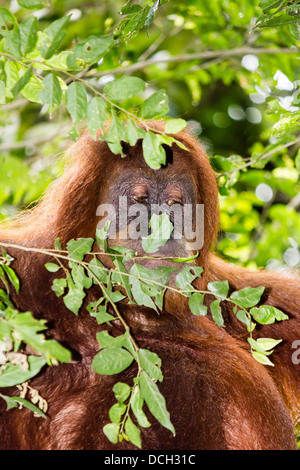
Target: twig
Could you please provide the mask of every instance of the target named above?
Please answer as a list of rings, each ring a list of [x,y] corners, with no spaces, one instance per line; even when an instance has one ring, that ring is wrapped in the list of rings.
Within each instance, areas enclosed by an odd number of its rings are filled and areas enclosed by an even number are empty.
[[[275,154],[280,151],[290,147],[297,144],[300,144],[300,138],[299,136],[296,140],[289,142],[266,153],[263,153],[258,159],[254,159],[250,160],[246,163],[234,169],[233,171],[229,172],[223,173],[219,176],[226,175],[231,175],[252,165],[258,162]]]
[[[22,107],[27,105],[30,101],[24,98],[24,99],[17,100],[10,103],[5,104],[1,106],[1,111],[5,112],[15,110],[13,109],[18,109]]]
[[[242,47],[242,48],[218,50],[219,51],[207,51],[196,53],[176,55],[168,57],[157,57],[126,66],[95,73],[86,76],[91,77],[100,77],[109,74],[127,73],[142,69],[146,67],[160,63],[167,63],[186,62],[194,60],[198,60],[213,59],[219,57],[225,58],[248,54],[282,54],[280,53],[289,54],[294,54],[299,53],[299,48],[280,48],[276,49],[268,48],[260,48]]]
[[[47,142],[56,137],[63,134],[61,127],[59,130],[52,134],[41,137],[40,138],[24,140],[24,141],[10,143],[0,144],[0,152],[8,152],[14,150],[16,150],[28,147],[34,147],[40,144]]]
[[[287,205],[287,207],[289,207],[295,210],[299,209],[300,207],[300,192],[294,197],[293,197]]]

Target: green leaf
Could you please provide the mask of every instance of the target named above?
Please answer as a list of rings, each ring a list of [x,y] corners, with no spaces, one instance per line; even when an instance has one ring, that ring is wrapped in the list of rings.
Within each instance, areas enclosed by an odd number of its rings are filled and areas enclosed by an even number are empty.
[[[247,330],[250,332],[254,330],[256,325],[248,316],[244,310],[238,310],[236,314],[238,320],[245,324],[247,326]]]
[[[36,17],[31,14],[28,18],[19,25],[20,42],[21,51],[24,57],[29,53],[35,48],[37,41],[38,21]]]
[[[65,17],[61,17],[49,25],[44,31],[46,38],[38,48],[40,51],[43,58],[47,60],[51,58],[58,48],[66,34],[66,27],[70,19],[70,15]]]
[[[141,28],[143,28],[150,8],[147,4],[141,10],[136,13],[129,14],[129,17],[120,22],[117,29],[115,33],[116,35],[122,34],[123,39],[124,39],[126,43],[130,39],[137,36]]]
[[[150,119],[157,116],[162,116],[166,115],[169,111],[168,100],[165,90],[161,90],[156,92],[144,101],[141,108],[141,114],[143,118]]]
[[[89,277],[93,280],[94,284],[98,285],[98,282],[103,283],[107,282],[107,275],[108,271],[98,259],[95,256],[89,264],[88,267],[89,272],[88,273]]]
[[[85,117],[87,110],[87,94],[84,86],[80,83],[76,82],[72,82],[68,87],[66,93],[66,107],[74,123],[78,123],[82,119]]]
[[[46,263],[45,266],[46,269],[50,272],[54,273],[60,270],[60,266],[54,263]]]
[[[168,429],[172,432],[173,436],[175,436],[175,430],[170,420],[170,416],[168,411],[167,411],[165,399],[160,392],[156,384],[149,376],[145,371],[142,371],[140,378],[140,387],[141,393],[149,409],[152,414],[159,422],[163,426]]]
[[[131,5],[127,5],[128,1],[121,9],[121,11],[122,15],[126,15],[131,13],[135,13],[141,10],[142,8],[142,6],[137,4]]]
[[[280,14],[282,15],[274,16],[274,17],[263,20],[258,25],[258,27],[262,28],[264,27],[268,27],[272,28],[277,26],[281,26],[286,24],[290,24],[299,22],[299,17],[298,15],[294,16],[292,16],[288,14]]]
[[[288,318],[288,316],[275,307],[268,305],[263,305],[259,307],[250,309],[250,312],[254,319],[256,321],[261,324],[272,324],[276,321],[274,320],[280,321],[289,319]]]
[[[273,351],[274,350],[268,351],[262,347],[264,346],[262,345],[261,345],[256,341],[252,338],[251,337],[247,339],[252,348],[256,351],[261,353],[265,355],[270,355]]]
[[[25,399],[20,397],[11,397],[11,399],[17,401],[15,402],[19,403],[34,413],[45,419],[48,417],[36,406],[32,404],[32,403]]]
[[[84,299],[86,295],[84,291],[80,288],[78,288],[74,286],[70,286],[68,282],[69,287],[69,291],[67,295],[64,296],[63,300],[66,307],[76,315],[77,315],[83,303],[83,299]]]
[[[7,292],[9,291],[9,287],[4,271],[1,266],[0,264],[0,278],[3,283],[5,287]]]
[[[270,131],[270,136],[279,137],[291,131],[292,131],[300,126],[299,117],[291,115],[292,116],[285,117],[276,122],[273,126]]]
[[[112,282],[116,283],[124,288],[129,299],[132,300],[131,288],[130,283],[129,276],[120,274],[114,271],[113,271],[111,276]],[[112,257],[116,270],[121,272],[127,274],[127,271],[124,265],[119,258],[120,257]]]
[[[128,368],[131,364],[133,360],[133,356],[126,350],[122,348],[118,347],[110,347],[104,349],[97,354],[94,358],[92,363],[92,367],[95,372],[102,375],[114,375],[119,373],[123,371]]]
[[[227,280],[223,281],[217,281],[208,283],[208,290],[214,294],[215,294],[222,297],[223,298],[227,298],[228,293],[229,289],[229,285]]]
[[[31,411],[46,419],[47,417],[41,410],[30,402],[20,397],[11,397],[0,394],[0,397],[4,399],[6,401],[7,405],[7,410],[8,410],[14,407],[18,407],[18,404],[20,404],[27,408]]]
[[[115,245],[117,246],[113,246],[113,248],[108,248],[107,252],[113,255],[117,254],[122,255],[122,260],[123,262],[130,261],[135,255],[136,251],[125,247],[119,246]]]
[[[47,358],[54,358],[61,363],[69,363],[71,360],[71,352],[56,341],[54,340],[47,340],[44,344],[44,348],[42,348],[42,351],[46,357]]]
[[[21,369],[19,365],[17,365],[10,363],[7,364],[5,369],[3,369],[0,378],[0,387],[9,387],[17,385],[27,381],[38,374],[42,367],[46,364],[46,360],[42,357],[32,356],[28,356],[29,370]]]
[[[122,403],[126,401],[129,396],[131,392],[131,388],[128,384],[120,382],[119,382],[114,385],[113,390],[115,397],[117,401]]]
[[[149,167],[153,169],[158,169],[166,163],[166,154],[165,150],[162,146],[163,142],[160,136],[151,132],[147,132],[143,140],[143,145],[142,143],[143,151],[143,155],[146,162]]]
[[[130,403],[131,407],[132,410],[137,420],[139,425],[144,428],[147,428],[151,426],[150,422],[148,421],[147,417],[143,411],[144,400],[140,391],[140,387],[136,386],[133,392]]]
[[[24,313],[19,313],[15,316],[11,317],[6,320],[15,332],[18,340],[23,341],[36,351],[38,353],[44,355],[46,360],[50,366],[54,359],[63,362],[69,362],[70,358],[70,354],[68,350],[62,347],[60,344],[53,340],[46,340],[44,334],[37,334],[41,331],[46,329],[45,324],[47,320],[36,320],[29,311]]]
[[[19,93],[25,86],[29,81],[31,77],[32,73],[32,69],[30,68],[25,72],[24,76],[23,74],[18,81],[11,90],[14,97],[18,95]]]
[[[165,132],[168,134],[175,134],[179,132],[184,128],[185,128],[187,124],[185,120],[179,118],[177,119],[173,119],[167,122],[165,126]]]
[[[176,285],[183,291],[189,291],[194,290],[196,289],[192,286],[192,282],[198,277],[201,277],[202,271],[203,273],[203,269],[202,267],[198,267],[192,266],[194,267],[185,267],[180,270],[176,277]],[[190,296],[193,294],[190,292],[185,292],[185,295]]]
[[[44,89],[40,91],[39,96],[40,100],[45,104],[49,104],[51,106],[58,105],[61,103],[62,99],[62,91],[57,77],[54,73],[50,73],[44,78],[42,84]]]
[[[132,120],[128,120],[126,129],[127,139],[128,143],[132,146],[136,145],[137,140],[142,139],[145,137],[145,131],[134,123]]]
[[[254,288],[250,287],[247,287],[238,291],[233,292],[230,296],[230,299],[234,300],[235,303],[240,306],[245,308],[249,308],[255,306],[260,300],[265,288],[262,286]]]
[[[150,235],[142,238],[142,247],[146,253],[152,253],[157,252],[160,247],[165,245],[168,240],[169,240],[174,228],[173,224],[171,222],[168,214],[164,213],[159,215],[153,214],[150,220],[149,225],[152,229]]]
[[[156,0],[152,6],[150,8],[147,14],[146,21],[145,19],[144,27],[148,29],[153,21],[154,17],[160,3],[160,0]]]
[[[137,304],[146,306],[156,310],[156,306],[151,298],[151,295],[149,295],[149,291],[146,293],[144,288],[147,284],[139,279],[140,277],[152,280],[151,273],[154,270],[149,271],[142,266],[134,263],[129,272],[134,277],[130,277],[130,281],[132,286],[132,294]],[[149,282],[148,285],[153,286],[153,283]],[[158,292],[153,292],[154,297]],[[155,284],[154,287],[155,289]]]
[[[105,435],[109,440],[111,442],[114,444],[117,444],[118,440],[119,430],[119,424],[115,423],[109,423],[103,427],[103,431]]]
[[[270,351],[268,350],[272,349],[282,342],[282,340],[277,340],[270,338],[259,338],[258,340],[257,338],[257,343],[266,351]]]
[[[62,249],[61,242],[60,244],[60,239],[58,238],[56,238],[54,244],[55,244],[55,248],[57,251],[61,251]]]
[[[124,346],[125,342],[128,337],[128,333],[114,337],[109,334],[107,330],[97,333],[96,336],[98,341],[101,349],[109,347],[116,347],[120,348]]]
[[[123,155],[123,151],[122,147],[121,142],[126,139],[126,130],[124,122],[119,119],[119,118],[113,109],[111,109],[112,122],[109,128],[107,139],[107,143],[110,149],[114,154],[119,155],[117,154]]]
[[[29,81],[22,90],[21,92],[22,96],[32,102],[41,103],[41,101],[39,97],[39,93],[43,90],[43,86],[42,81],[37,78],[36,76],[32,75]]]
[[[125,412],[127,407],[122,403],[116,403],[110,408],[109,413],[109,417],[112,423],[120,423],[122,416]]]
[[[101,36],[91,35],[81,42],[77,44],[71,49],[70,53],[67,58],[67,64],[69,68],[85,68],[96,63],[107,53],[114,43],[114,39],[112,35],[106,36]]]
[[[262,0],[259,2],[259,6],[261,9],[266,11],[273,8],[277,8],[282,2],[282,0]]]
[[[203,294],[197,293],[193,293],[189,299],[189,307],[191,311],[194,315],[200,315],[204,316],[207,315],[207,310],[208,310],[207,306],[204,306],[203,303],[204,298]]]
[[[199,257],[199,252],[195,253],[197,254],[188,257],[174,258],[170,258],[169,260],[173,262],[180,263],[192,262],[197,258]]]
[[[80,261],[84,261],[83,260],[86,254],[90,253],[94,242],[95,241],[91,238],[80,238],[78,239],[69,241],[67,245],[67,249],[69,254],[69,257]]]
[[[101,306],[101,304],[98,308],[98,310],[94,315],[97,321],[97,324],[100,325],[104,323],[105,323],[116,320],[116,317],[106,312],[106,306]]]
[[[4,49],[7,52],[11,54],[17,59],[21,59],[21,51],[20,46],[21,48],[21,42],[19,30],[18,26],[15,26],[15,28],[5,34]]]
[[[17,0],[20,6],[27,9],[34,10],[38,10],[47,6],[47,3],[39,0]]]
[[[119,291],[113,291],[109,289],[107,289],[103,284],[101,287],[103,293],[108,301],[111,302],[116,303],[124,299],[126,297]]]
[[[154,299],[155,304],[161,312],[163,309],[163,303],[164,299],[165,289],[157,293]]]
[[[108,98],[114,100],[118,101],[122,101],[128,99],[141,93],[145,90],[145,83],[142,79],[135,77],[130,77],[124,76],[124,77],[109,82],[105,85],[104,90]]]
[[[19,334],[23,334],[22,335],[23,340],[28,334],[29,336],[33,333],[39,332],[46,329],[45,323],[46,325],[46,320],[38,320],[32,316],[31,312],[24,312],[26,313],[21,313],[17,315],[6,319],[12,327],[18,330]]]
[[[10,410],[10,409],[18,407],[18,403],[14,399],[14,397],[11,397],[0,394],[0,397],[6,401],[7,406],[6,411]]]
[[[125,423],[125,433],[129,440],[131,442],[136,446],[141,449],[141,439],[140,435],[141,433],[139,428],[134,424],[129,416],[128,417]]]
[[[100,249],[106,252],[108,247],[107,240],[109,230],[111,223],[111,221],[107,221],[104,227],[101,228],[96,230],[96,235],[95,235],[97,243]]]
[[[2,80],[0,80],[0,104],[5,104],[6,100],[5,94],[6,90],[5,82]]]
[[[98,97],[94,97],[89,103],[87,109],[87,122],[88,128],[93,138],[96,139],[96,132],[100,127],[103,131],[103,126],[104,122],[107,117],[107,106],[105,102],[102,98]]]
[[[161,360],[156,353],[150,351],[145,349],[140,349],[139,352],[139,358],[142,369],[146,371],[150,378],[157,380],[161,381],[162,383],[163,377],[161,370]]]
[[[73,123],[73,125],[70,131],[69,130],[69,135],[72,140],[75,141],[79,138],[80,135],[77,128],[76,123]]]
[[[269,359],[266,355],[256,351],[252,351],[252,356],[259,362],[264,365],[274,366],[274,365]]]
[[[4,70],[6,78],[6,97],[11,98],[13,98],[13,93],[12,95],[11,90],[19,80],[19,69],[16,63],[9,61],[5,62]]]
[[[67,280],[65,279],[54,279],[53,282],[51,289],[55,292],[56,296],[58,297],[62,296],[65,292],[65,288],[67,287]]]
[[[2,268],[8,276],[9,280],[14,287],[17,293],[19,293],[20,283],[19,279],[13,269],[8,266],[4,264],[3,263]]]
[[[91,278],[87,276],[84,267],[76,263],[72,268],[72,278],[76,286],[81,288],[82,289],[89,289],[92,285],[93,282]]]
[[[224,322],[220,305],[220,300],[214,300],[210,305],[210,309],[212,316],[213,319],[218,326],[224,327]]]
[[[4,320],[0,318],[0,341],[2,341],[6,338],[10,338],[11,336],[11,329],[9,325]]]
[[[1,7],[0,8],[0,23],[1,35],[5,36],[7,32],[8,32],[13,28],[19,26],[15,17],[7,8]]]

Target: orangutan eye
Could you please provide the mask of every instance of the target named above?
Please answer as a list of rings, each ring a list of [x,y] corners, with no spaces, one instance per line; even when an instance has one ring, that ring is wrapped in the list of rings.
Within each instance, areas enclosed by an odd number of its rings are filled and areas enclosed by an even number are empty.
[[[170,207],[171,206],[175,204],[181,204],[182,206],[182,201],[179,199],[174,199],[172,198],[168,200],[167,203]]]
[[[147,201],[148,197],[145,195],[134,195],[136,196],[132,196],[133,200],[139,203],[145,203]]]

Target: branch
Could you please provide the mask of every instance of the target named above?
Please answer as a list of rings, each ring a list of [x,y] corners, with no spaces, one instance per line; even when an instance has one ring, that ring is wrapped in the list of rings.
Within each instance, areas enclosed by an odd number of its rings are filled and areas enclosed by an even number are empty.
[[[15,150],[17,150],[28,147],[34,147],[37,145],[45,143],[58,136],[62,136],[64,131],[63,132],[61,127],[59,130],[52,134],[45,135],[42,137],[34,139],[28,139],[23,141],[17,142],[0,144],[0,152],[9,152]]]
[[[230,57],[248,54],[287,54],[295,54],[299,53],[299,48],[281,48],[277,49],[265,48],[261,48],[241,47],[241,48],[212,51],[207,51],[196,53],[177,55],[161,58],[158,57],[142,61],[131,65],[103,71],[88,75],[88,77],[100,77],[109,74],[127,73],[136,71],[155,64],[162,63],[167,63],[186,62],[196,60],[200,60],[220,58],[224,59]]]
[[[293,197],[287,205],[287,207],[290,207],[294,209],[294,210],[298,210],[300,207],[300,192],[294,197]]]
[[[292,141],[275,148],[266,153],[264,153],[257,159],[253,159],[229,172],[222,173],[220,176],[231,175],[252,165],[279,152],[294,145],[296,145],[300,143],[300,137],[298,137],[298,138]]]

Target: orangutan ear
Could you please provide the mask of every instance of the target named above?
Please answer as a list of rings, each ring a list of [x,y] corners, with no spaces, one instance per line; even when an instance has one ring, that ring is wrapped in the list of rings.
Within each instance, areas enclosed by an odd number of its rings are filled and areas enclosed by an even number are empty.
[[[166,155],[166,165],[174,163],[173,162],[173,151],[171,147],[169,145],[163,144],[163,147],[165,151]]]
[[[131,147],[129,143],[122,141],[121,142],[122,150],[124,155],[128,156],[130,152]]]

